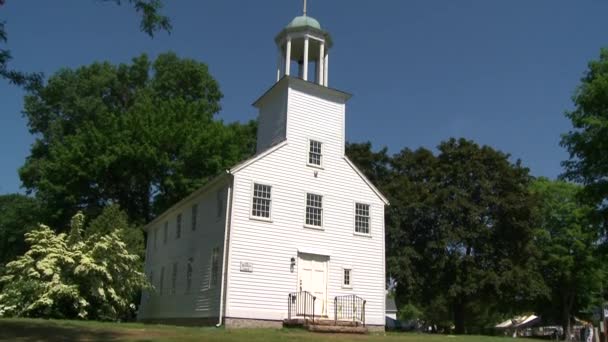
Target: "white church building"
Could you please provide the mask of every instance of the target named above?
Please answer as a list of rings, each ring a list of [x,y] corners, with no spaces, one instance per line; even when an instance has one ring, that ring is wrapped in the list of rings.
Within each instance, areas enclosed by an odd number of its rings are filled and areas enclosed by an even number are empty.
[[[388,201],[345,155],[345,110],[350,94],[328,87],[329,51],[332,46],[331,37],[318,22],[305,13],[297,17],[275,37],[279,53],[275,84],[253,104],[259,111],[256,155],[231,168],[160,215],[145,227],[147,235],[145,270],[156,290],[143,294],[138,316],[141,321],[187,324],[215,324],[229,327],[279,327],[288,319],[355,321],[372,329],[383,329],[385,322],[385,244],[384,209]]]

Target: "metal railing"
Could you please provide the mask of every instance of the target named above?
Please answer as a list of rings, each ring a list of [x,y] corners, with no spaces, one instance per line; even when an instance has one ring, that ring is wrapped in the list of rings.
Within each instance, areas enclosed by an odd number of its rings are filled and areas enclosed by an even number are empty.
[[[342,320],[351,320],[356,323],[360,323],[365,326],[365,307],[366,301],[362,298],[355,295],[347,295],[345,296],[336,296],[334,300],[334,307],[335,321]]]
[[[290,320],[294,317],[302,317],[306,320],[306,317],[311,317],[314,323],[315,313],[315,305],[316,297],[307,291],[301,291],[297,292],[289,293],[288,300],[288,319]]]

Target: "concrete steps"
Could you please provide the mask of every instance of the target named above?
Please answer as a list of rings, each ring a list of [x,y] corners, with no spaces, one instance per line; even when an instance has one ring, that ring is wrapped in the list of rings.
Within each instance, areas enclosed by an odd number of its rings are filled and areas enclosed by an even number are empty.
[[[368,328],[357,322],[349,321],[337,321],[326,319],[316,319],[313,321],[310,319],[295,318],[297,319],[285,320],[283,322],[283,327],[302,327],[312,332],[327,333],[341,333],[364,334],[368,333]]]

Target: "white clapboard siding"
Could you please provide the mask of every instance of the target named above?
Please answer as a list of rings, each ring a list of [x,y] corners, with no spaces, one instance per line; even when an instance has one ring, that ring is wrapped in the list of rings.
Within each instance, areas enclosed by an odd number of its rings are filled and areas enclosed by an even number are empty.
[[[286,135],[286,115],[287,99],[286,92],[277,91],[273,91],[265,100],[265,105],[260,108],[260,118],[258,122],[257,141],[257,146],[256,151],[259,153],[276,144],[284,140]]]
[[[333,298],[338,295],[355,294],[367,300],[366,309],[367,324],[384,325],[385,272],[384,259],[384,203],[344,159],[344,103],[338,99],[333,99],[290,87],[288,95],[287,144],[235,173],[229,256],[226,317],[268,319],[286,319],[288,294],[297,290],[297,265],[290,271],[290,258],[298,258],[298,251],[316,251],[329,255],[328,298],[328,315],[333,318]],[[250,219],[252,189],[254,181],[272,186],[272,222]],[[323,195],[323,230],[304,228],[306,192]],[[371,204],[371,236],[354,235],[354,218],[355,202]],[[307,166],[309,138],[323,142],[323,169]],[[343,268],[352,268],[352,289],[342,289]],[[240,272],[241,262],[252,263],[254,272]]]
[[[218,194],[224,210],[227,202],[227,182],[224,181],[173,207],[156,219],[148,228],[145,269],[147,275],[153,274],[152,282],[155,288],[155,292],[143,294],[138,319],[191,318],[217,317],[219,312],[221,275],[226,217],[223,209],[218,217]],[[219,271],[217,285],[210,285],[212,250],[219,247],[218,260]],[[193,271],[191,289],[187,294],[187,263],[192,258]],[[172,282],[172,266],[176,261],[178,268],[175,294],[171,294]],[[192,230],[192,207],[196,202],[198,206],[197,225],[195,231]],[[177,216],[181,212],[182,218],[181,238],[176,239]],[[161,267],[165,268],[163,293],[159,294]],[[165,221],[169,224],[167,244],[163,244],[163,232]],[[158,228],[156,247],[154,249],[154,232]]]

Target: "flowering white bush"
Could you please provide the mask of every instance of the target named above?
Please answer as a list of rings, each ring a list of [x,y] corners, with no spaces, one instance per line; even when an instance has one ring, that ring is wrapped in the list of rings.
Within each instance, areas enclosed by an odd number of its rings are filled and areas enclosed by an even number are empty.
[[[83,236],[84,214],[78,213],[72,218],[70,234],[55,234],[48,226],[40,225],[37,229],[25,234],[25,240],[31,247],[24,255],[7,264],[3,275],[0,279],[3,289],[0,295],[0,317],[16,316],[115,320],[131,316],[135,307],[133,300],[138,292],[149,287],[138,256],[129,252],[126,245],[122,240],[120,230],[112,230],[107,234],[93,234],[85,238]]]

